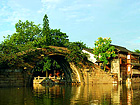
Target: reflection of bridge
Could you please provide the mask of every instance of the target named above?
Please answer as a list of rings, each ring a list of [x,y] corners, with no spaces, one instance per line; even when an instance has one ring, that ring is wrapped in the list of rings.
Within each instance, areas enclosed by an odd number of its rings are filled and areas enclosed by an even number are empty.
[[[54,77],[43,77],[37,76],[39,77],[34,77],[33,84],[56,84],[54,83],[60,84],[58,83],[63,84],[67,81],[60,78],[59,79]]]
[[[107,84],[103,84],[85,85],[81,85],[65,86],[61,85],[47,86],[48,87],[43,86],[40,84],[35,84],[33,85],[33,89],[36,95],[37,94],[44,94],[48,96],[48,95],[50,96],[49,98],[56,96],[59,96],[56,98],[61,99],[63,95],[63,103],[65,99],[69,99],[68,102],[70,99],[70,103],[75,104],[81,105],[82,104],[93,104],[98,105],[103,104],[112,105],[110,104],[116,105],[121,104],[126,105],[130,105],[134,104],[132,102],[134,98],[139,99],[139,92],[138,92],[140,88],[139,83],[136,87],[136,85],[133,85],[133,89],[132,86],[128,87],[124,84],[122,85],[118,84],[118,85]],[[136,102],[137,104],[139,103],[137,102]]]

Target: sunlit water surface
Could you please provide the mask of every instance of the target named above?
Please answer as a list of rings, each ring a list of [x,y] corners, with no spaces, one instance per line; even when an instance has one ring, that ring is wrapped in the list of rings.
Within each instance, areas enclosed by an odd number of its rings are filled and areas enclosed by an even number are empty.
[[[0,88],[0,105],[140,105],[140,84],[128,85],[130,86],[122,85],[103,84],[87,85],[63,85],[47,86],[43,86],[39,84],[28,88],[23,87],[5,88]]]

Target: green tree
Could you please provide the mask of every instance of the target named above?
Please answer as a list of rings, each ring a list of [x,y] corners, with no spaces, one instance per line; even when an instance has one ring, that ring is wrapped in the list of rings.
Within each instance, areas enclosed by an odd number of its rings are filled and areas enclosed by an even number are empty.
[[[6,39],[1,43],[1,47],[2,45],[1,50],[2,50],[4,54],[8,54],[15,53],[27,50],[35,47],[34,45],[34,41],[36,41],[38,36],[40,35],[41,31],[40,25],[35,25],[34,22],[30,22],[27,20],[26,22],[22,22],[20,19],[19,22],[15,24],[16,32],[14,34],[10,35],[8,35]]]
[[[95,46],[93,49],[93,53],[95,54],[95,58],[101,60],[99,61],[103,61],[104,71],[106,69],[106,65],[108,62],[108,58],[113,57],[117,56],[116,55],[114,49],[115,51],[115,47],[110,45],[112,41],[110,38],[105,38],[99,37],[97,41],[96,40],[94,44]]]
[[[15,24],[16,32],[14,34],[10,35],[8,35],[5,39],[0,45],[1,47],[0,46],[0,51],[1,51],[4,53],[0,55],[1,56],[0,63],[2,66],[4,63],[5,67],[17,66],[15,65],[19,64],[23,64],[24,62],[23,56],[18,56],[17,58],[17,53],[20,52],[22,53],[23,52],[27,50],[29,50],[35,48],[34,43],[35,40],[36,42],[36,38],[40,35],[41,30],[40,25],[35,25],[34,22],[28,22],[30,21],[22,22],[20,19],[19,22]]]
[[[43,23],[42,36],[45,37],[46,41],[45,40],[46,44],[47,45],[51,45],[52,40],[52,36],[50,34],[50,30],[48,17],[45,13],[45,15],[43,19]]]
[[[26,61],[28,65],[28,63],[33,61],[32,58],[26,55],[20,56],[20,57],[15,54],[19,52],[24,52],[28,50],[40,47],[41,48],[45,48],[50,45],[58,46],[63,47],[61,46],[65,46],[65,43],[68,43],[68,37],[66,34],[66,33],[61,32],[60,29],[50,29],[49,24],[48,15],[47,17],[46,13],[43,19],[43,25],[41,29],[40,24],[36,25],[31,21],[30,23],[28,20],[24,22],[23,23],[20,19],[19,22],[15,24],[16,31],[14,34],[10,35],[8,35],[5,39],[0,45],[0,51],[4,52],[2,53],[4,54],[0,54],[1,58],[0,62],[2,66],[4,63],[6,67],[10,67],[15,65],[18,61],[19,62],[22,64],[24,64]],[[50,61],[49,63],[50,59],[50,58],[47,57],[46,59],[48,58],[48,60],[42,60],[45,62],[41,63],[44,65],[44,69],[43,67],[42,70],[45,70],[45,67],[48,71],[49,69],[49,67],[53,68],[52,64],[55,64],[56,67],[60,67],[59,66],[55,61],[51,59],[51,63]],[[11,58],[12,55],[12,60]],[[6,66],[7,65],[9,66]],[[52,66],[49,66],[50,65]]]
[[[36,38],[37,36],[38,38],[41,32],[40,24],[36,25],[31,21],[30,23],[27,19],[26,22],[22,22],[20,19],[18,23],[17,22],[15,26],[16,30],[16,33],[10,37],[14,39],[10,41],[15,41],[16,44],[26,44],[27,42],[31,42],[37,39]]]
[[[135,48],[134,52],[139,53],[140,53],[140,50],[136,49]]]
[[[55,46],[64,47],[69,43],[68,36],[67,37],[66,33],[61,32],[60,29],[52,29],[51,28],[50,33],[52,37],[52,41],[51,45]]]
[[[36,42],[34,42],[36,47],[38,47],[45,48],[45,47],[53,45],[54,46],[64,47],[66,44],[67,43],[69,42],[68,37],[66,34],[66,33],[61,32],[60,29],[51,29],[49,26],[49,22],[48,17],[45,13],[45,15],[43,19],[43,27],[41,32],[40,37],[37,38]]]
[[[36,65],[34,69],[34,70],[38,71],[42,71],[51,70],[61,69],[60,65],[53,59],[47,56],[48,57],[44,57],[44,59],[40,60]]]
[[[43,36],[44,36],[51,34],[49,33],[50,31],[49,22],[47,14],[45,14],[43,20],[43,29],[42,30]]]
[[[82,53],[83,48],[86,48],[86,45],[82,42],[71,42],[70,44],[69,42],[67,46],[71,53],[70,52],[67,56],[67,60],[70,62],[74,62],[77,66],[79,66],[79,62],[81,62],[85,60],[86,62],[87,58],[86,60],[87,56],[87,54],[86,53]]]
[[[85,47],[87,47],[81,42],[69,42],[69,40],[67,34],[60,31],[60,29],[51,29],[49,26],[49,22],[48,17],[45,13],[45,15],[43,19],[43,24],[41,28],[40,24],[36,25],[31,21],[30,23],[28,20],[24,22],[23,23],[20,19],[19,22],[15,24],[16,32],[11,35],[8,35],[5,39],[0,45],[0,51],[4,52],[3,53],[2,55],[0,52],[0,64],[5,66],[6,67],[12,67],[17,65],[21,67],[26,66],[30,66],[31,64],[35,65],[33,67],[39,65],[33,63],[38,53],[36,52],[32,53],[28,52],[28,54],[22,54],[22,56],[17,56],[17,53],[22,53],[28,51],[32,49],[41,48],[46,48],[49,46],[54,45],[52,46],[67,47],[71,52],[71,53],[67,55],[68,60],[76,63],[77,64],[83,59],[85,58],[85,54],[82,53],[82,49]],[[56,66],[58,69],[59,67],[59,65],[53,60],[47,57],[45,59],[45,56],[41,63],[40,69],[43,70],[49,70]]]

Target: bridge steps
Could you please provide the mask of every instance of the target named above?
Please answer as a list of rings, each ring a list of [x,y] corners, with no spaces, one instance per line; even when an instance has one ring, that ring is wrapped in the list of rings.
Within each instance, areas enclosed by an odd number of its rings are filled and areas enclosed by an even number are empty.
[[[117,80],[113,77],[112,76],[110,73],[108,73],[101,69],[100,68],[99,66],[94,64],[95,65],[91,68],[93,69],[85,69],[83,73],[84,75],[84,79],[86,84],[90,84],[105,83],[109,84],[112,83],[110,84],[117,83]]]

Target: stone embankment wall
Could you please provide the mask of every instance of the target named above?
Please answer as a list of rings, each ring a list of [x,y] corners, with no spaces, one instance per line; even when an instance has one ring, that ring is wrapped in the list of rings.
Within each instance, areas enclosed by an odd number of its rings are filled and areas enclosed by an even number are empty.
[[[132,83],[140,83],[140,77],[136,77],[138,78],[132,78]]]
[[[14,87],[19,86],[17,87],[21,86],[19,87],[23,86],[22,87],[27,85],[28,83],[28,76],[26,72],[24,74],[22,70],[17,70],[19,69],[16,70],[6,69],[4,70],[0,70],[0,87],[9,87],[13,86],[11,87],[16,86]]]
[[[80,82],[82,84],[92,84],[103,83],[110,84],[117,83],[117,79],[113,77],[112,76],[111,74],[106,72],[102,69],[99,69],[101,68],[97,65],[95,64],[92,66],[90,66],[77,69],[79,68],[73,65],[71,65],[71,68],[73,72],[72,73],[72,82],[75,83]]]
[[[32,80],[30,79],[33,77],[25,72],[26,71],[15,69],[16,70],[6,69],[4,70],[0,70],[0,87],[17,87],[21,86],[19,87],[29,86],[31,84]],[[113,78],[106,72],[103,71],[105,70],[99,69],[98,67],[94,67],[90,69],[82,69],[78,71],[77,72],[77,73],[74,73],[75,80],[73,77],[72,81],[74,82],[78,81],[76,82],[80,81],[76,79],[80,77],[81,79],[80,83],[89,84],[105,83],[111,84],[115,82],[114,78]],[[79,76],[78,74],[78,72],[80,72]]]
[[[103,83],[110,84],[117,83],[117,81],[115,81],[115,79],[108,73],[103,70],[96,67],[97,68],[88,69],[84,69],[83,74],[84,80],[86,85],[87,84],[92,84]]]

